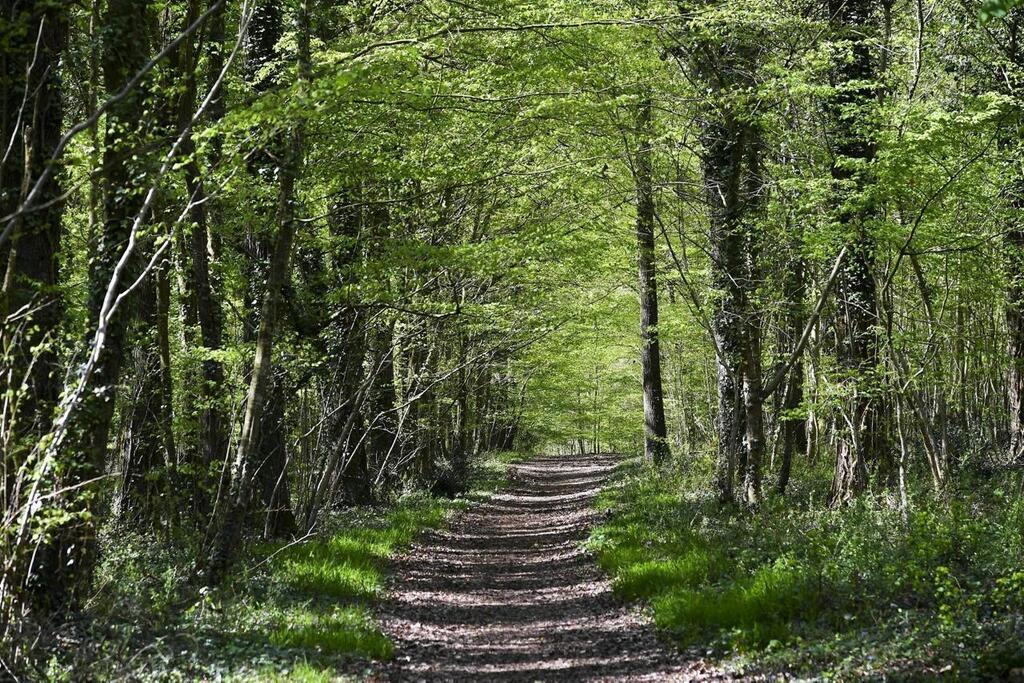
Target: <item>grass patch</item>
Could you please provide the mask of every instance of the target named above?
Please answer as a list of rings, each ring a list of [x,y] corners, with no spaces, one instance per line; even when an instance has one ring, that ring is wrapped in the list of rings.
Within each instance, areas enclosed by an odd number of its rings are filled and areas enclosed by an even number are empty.
[[[293,545],[265,545],[259,550],[268,557],[267,592],[271,598],[258,604],[255,610],[263,615],[250,637],[263,640],[277,647],[303,651],[311,655],[324,656],[354,655],[374,659],[387,659],[392,654],[392,644],[377,628],[367,607],[382,596],[386,588],[386,571],[389,558],[412,542],[424,529],[440,527],[454,508],[450,502],[419,494],[404,497],[392,506],[374,511],[363,511],[353,521],[337,523],[324,538]]]
[[[274,597],[257,607],[264,615],[257,630],[258,636],[275,646],[322,656],[354,655],[375,659],[388,659],[392,653],[393,645],[377,628],[367,607],[385,593],[387,566],[390,558],[410,544],[423,530],[442,526],[450,514],[465,507],[467,501],[437,498],[421,493],[405,496],[389,507],[357,512],[358,517],[335,524],[322,538],[295,545],[262,546],[261,550],[268,558],[267,592]],[[523,456],[503,453],[492,455],[476,464],[472,478],[475,495],[485,495],[504,483],[508,465]]]
[[[329,668],[303,661],[283,671],[273,667],[265,667],[256,672],[254,676],[248,676],[232,679],[239,682],[246,681],[259,681],[263,683],[331,683],[344,680],[337,672]]]
[[[349,605],[329,611],[321,610],[291,613],[288,622],[269,634],[269,642],[277,646],[315,650],[325,654],[340,654],[355,653],[372,659],[386,659],[391,656],[393,648],[391,642],[375,628],[371,614],[364,608]]]
[[[748,647],[764,646],[774,641],[788,640],[792,635],[790,627],[794,621],[814,616],[820,603],[803,571],[781,557],[775,564],[757,570],[752,576],[734,580],[721,587],[708,585],[706,577],[688,581],[697,587],[688,588],[681,584],[656,592],[658,597],[654,604],[657,624],[678,634],[683,640],[696,643],[711,630],[732,632],[734,644]]]
[[[271,568],[273,578],[298,593],[355,601],[371,601],[384,589],[384,571],[389,557],[412,541],[421,530],[441,526],[451,508],[449,504],[424,496],[410,496],[402,500],[378,519],[371,519],[363,525],[344,527],[336,531],[328,538],[285,547],[264,547],[264,551],[272,555]]]

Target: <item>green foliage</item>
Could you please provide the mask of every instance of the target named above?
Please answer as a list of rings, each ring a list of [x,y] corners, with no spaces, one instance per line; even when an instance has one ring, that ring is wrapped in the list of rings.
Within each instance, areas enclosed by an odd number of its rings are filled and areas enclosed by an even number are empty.
[[[307,662],[303,662],[283,672],[273,667],[267,667],[253,676],[242,676],[229,679],[232,683],[242,683],[246,681],[258,681],[268,683],[331,683],[335,681],[345,680],[337,672],[328,667],[321,667]]]
[[[1021,4],[1021,0],[984,0],[979,11],[979,17],[983,23],[991,21],[998,18],[1003,18],[1013,9]]]
[[[179,592],[188,579],[187,570],[176,561],[177,543],[154,543],[143,534],[126,528],[111,528],[106,530],[101,541],[104,549],[104,560],[99,566],[96,579],[98,588],[93,610],[102,614],[132,614],[144,619],[144,628],[156,628],[167,625],[174,619],[176,610],[180,609]]]
[[[709,631],[729,634],[735,647],[761,647],[790,638],[794,627],[815,617],[819,598],[806,568],[785,557],[779,557],[770,565],[756,569],[750,577],[734,577],[724,585],[715,585],[706,579],[687,582],[695,588],[687,588],[687,583],[669,583],[670,590],[659,592],[653,604],[656,622],[660,627],[673,631],[689,644],[697,644]]]
[[[836,98],[835,70],[856,52],[820,3],[726,0],[681,13],[679,2],[485,1],[474,3],[313,3],[313,82],[295,82],[295,3],[281,3],[286,29],[262,72],[276,87],[258,92],[239,62],[227,72],[225,114],[195,121],[193,157],[185,149],[161,181],[139,251],[155,236],[172,235],[166,308],[170,369],[172,468],[153,466],[144,478],[186,491],[153,504],[164,526],[150,535],[107,524],[90,609],[112,622],[101,658],[128,659],[137,645],[126,632],[187,631],[187,650],[233,651],[219,673],[272,650],[283,658],[384,654],[387,647],[365,611],[384,591],[387,558],[461,504],[405,494],[426,487],[489,427],[514,427],[520,448],[635,450],[642,428],[635,260],[634,109],[643,97],[654,102],[653,147],[663,372],[672,446],[688,476],[655,482],[637,474],[625,490],[602,501],[616,516],[591,539],[621,596],[650,601],[658,623],[685,642],[761,655],[797,652],[852,676],[862,653],[930,658],[966,675],[1003,675],[1019,653],[1022,533],[1019,499],[972,477],[1006,455],[1007,292],[1017,248],[1005,241],[1019,221],[1014,186],[1021,173],[1017,1],[887,3],[889,24],[868,31],[879,69],[868,84],[880,95],[841,114],[874,151],[870,159],[836,160],[830,110]],[[912,506],[905,513],[871,497],[841,511],[821,510],[831,458],[798,463],[793,503],[769,501],[753,515],[721,508],[703,492],[714,468],[717,364],[707,328],[722,300],[714,284],[701,123],[722,113],[759,134],[763,207],[744,224],[764,345],[764,369],[786,355],[789,316],[808,311],[840,246],[855,236],[870,241],[878,295],[877,367],[849,369],[841,363],[842,307],[830,296],[807,353],[806,393],[800,406],[783,412],[769,400],[769,429],[782,417],[814,418],[818,451],[842,437],[860,390],[903,411],[885,427],[904,453]],[[373,461],[375,493],[394,507],[343,512],[318,537],[295,546],[248,548],[251,571],[213,595],[189,596],[186,577],[205,544],[175,528],[206,520],[177,518],[196,489],[214,497],[221,462],[199,459],[201,411],[216,407],[226,425],[245,402],[265,253],[274,236],[280,173],[269,160],[285,131],[300,128],[306,145],[293,201],[300,221],[273,360],[293,483],[317,481],[355,391],[338,378],[369,373],[382,349],[351,349],[383,335],[394,364],[393,396],[366,403],[352,425],[395,413],[402,422],[393,444]],[[60,226],[60,326],[53,333],[53,374],[73,376],[89,348],[89,271],[102,252],[103,194],[140,196],[167,149],[182,79],[174,70],[195,47],[197,83],[209,82],[212,34],[156,66],[140,95],[148,131],[136,149],[124,121],[97,137],[79,135],[59,165],[66,204]],[[190,296],[192,213],[185,211],[189,162],[198,165],[206,196],[213,305],[223,323],[220,349],[206,348]],[[56,3],[69,11],[69,45],[58,70],[65,85],[64,130],[110,92],[92,92],[89,54],[116,27],[91,26],[87,4]],[[62,524],[103,519],[117,475],[81,488],[89,509],[67,508],[47,490],[27,508],[39,539]],[[4,432],[6,480],[25,490],[72,480],[75,453],[36,477],[31,435],[14,444]],[[951,472],[965,472],[935,500],[922,493],[921,432],[940,424]],[[138,43],[164,44],[188,7],[178,1],[154,3]],[[686,58],[688,49],[710,54],[709,70],[741,54],[743,80],[710,78]],[[494,487],[515,453],[477,460],[473,493]],[[143,399],[121,391],[109,441],[120,448],[132,402]],[[837,189],[869,216],[862,226],[835,221]],[[18,491],[5,497],[1,549],[25,502]],[[222,364],[226,380],[214,393],[198,391],[206,361]],[[18,372],[0,390],[4,426],[16,412]],[[134,157],[124,168],[103,168],[102,151],[116,142]],[[871,180],[861,192],[836,182],[835,163]],[[156,358],[148,328],[122,345]],[[317,680],[318,660],[306,669],[275,665],[267,671]],[[133,176],[127,187],[102,187],[94,181],[113,170]],[[96,473],[122,470],[113,448]],[[237,35],[238,7],[229,4],[226,35]],[[797,263],[805,274],[795,293],[784,291]],[[52,677],[71,677],[60,654]]]

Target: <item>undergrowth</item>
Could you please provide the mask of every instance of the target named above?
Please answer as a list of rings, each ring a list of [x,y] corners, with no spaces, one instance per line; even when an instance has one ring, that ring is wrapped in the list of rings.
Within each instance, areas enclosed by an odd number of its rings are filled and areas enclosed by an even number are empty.
[[[249,543],[235,573],[217,590],[192,596],[187,579],[195,552],[191,539],[154,540],[151,535],[113,527],[106,530],[105,554],[96,579],[96,590],[83,623],[63,635],[47,670],[40,672],[40,678],[52,681],[103,680],[178,681],[209,680],[308,683],[348,680],[360,675],[365,660],[385,660],[392,655],[393,645],[375,624],[374,607],[386,593],[388,561],[428,528],[437,528],[471,499],[485,496],[504,482],[508,465],[524,456],[512,453],[495,453],[474,463],[468,492],[458,500],[436,497],[420,492],[405,495],[386,505],[344,509],[331,514],[315,537],[292,543]]]
[[[927,491],[911,492],[909,508],[901,510],[881,498],[865,497],[849,508],[826,510],[810,491],[798,491],[785,500],[770,498],[757,511],[723,508],[701,484],[702,475],[657,474],[635,463],[625,469],[620,485],[606,492],[598,504],[608,511],[608,521],[593,532],[589,542],[622,598],[645,600],[650,606],[656,623],[686,648],[723,659],[742,670],[781,670],[829,678],[931,679],[940,676],[970,680],[1006,680],[1024,666],[1024,503],[1010,474],[1003,485],[968,486],[969,497],[952,490],[940,499]]]

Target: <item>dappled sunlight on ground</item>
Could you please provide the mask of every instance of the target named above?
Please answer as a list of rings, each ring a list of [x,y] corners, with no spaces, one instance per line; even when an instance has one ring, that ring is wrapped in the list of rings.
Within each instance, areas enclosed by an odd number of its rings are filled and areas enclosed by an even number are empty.
[[[393,593],[382,613],[383,631],[396,642],[394,660],[379,667],[374,676],[380,680],[576,681],[581,680],[651,681],[721,678],[699,661],[691,661],[658,638],[652,626],[636,608],[625,606],[614,597],[610,584],[581,545],[600,515],[591,505],[620,461],[616,456],[598,455],[572,458],[543,457],[515,466],[507,488],[455,518],[450,529],[431,532],[398,561],[392,581]]]

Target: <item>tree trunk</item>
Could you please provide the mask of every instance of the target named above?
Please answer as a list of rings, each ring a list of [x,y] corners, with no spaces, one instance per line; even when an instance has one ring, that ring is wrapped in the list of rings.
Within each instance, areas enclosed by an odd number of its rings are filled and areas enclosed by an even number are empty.
[[[716,472],[716,484],[722,501],[733,500],[736,475],[745,476],[747,469],[747,446],[743,443],[746,433],[747,403],[743,388],[753,389],[759,387],[760,377],[752,383],[746,381],[745,357],[749,357],[747,334],[745,323],[746,294],[742,283],[748,280],[743,229],[747,208],[740,189],[743,185],[744,161],[747,156],[747,131],[736,122],[707,119],[703,124],[704,154],[702,160],[706,200],[710,211],[711,283],[716,295],[712,326],[717,351],[718,399],[718,415],[717,419],[718,453]]]
[[[255,356],[245,406],[242,429],[237,446],[228,496],[214,536],[204,578],[207,585],[216,585],[222,580],[234,557],[241,539],[244,518],[252,496],[253,477],[259,465],[254,456],[268,388],[271,379],[273,346],[278,312],[283,288],[289,273],[289,264],[296,227],[295,206],[296,181],[303,159],[303,133],[301,125],[295,125],[289,133],[284,157],[278,169],[280,181],[277,219],[278,229],[262,304]],[[299,5],[298,48],[299,81],[304,84],[309,82],[309,19],[307,1],[302,0]]]
[[[114,501],[114,513],[121,521],[141,527],[158,525],[163,513],[173,513],[177,506],[168,499],[175,490],[169,478],[176,461],[173,430],[171,365],[169,331],[169,259],[164,255],[155,266],[155,271],[141,284],[132,298],[134,326],[128,332],[131,339],[128,352],[134,368],[130,376],[131,385],[123,403],[119,440],[120,486]],[[168,146],[176,137],[177,113],[173,99],[161,103],[158,120],[159,132]],[[162,21],[163,42],[169,40],[181,29],[168,11]],[[144,239],[147,252],[160,237],[169,239],[174,229],[172,218],[164,217],[164,232]],[[175,54],[173,61],[189,54],[191,42],[187,39]],[[160,88],[170,88],[175,67],[160,82]]]
[[[20,218],[8,243],[0,247],[0,349],[5,367],[0,373],[0,393],[18,401],[12,420],[0,433],[0,470],[3,519],[9,519],[7,511],[23,502],[23,468],[40,438],[51,429],[53,410],[59,399],[62,375],[54,342],[64,310],[58,286],[59,264],[64,206],[57,172],[53,174],[38,194],[37,205],[44,206]],[[4,5],[0,19],[13,34],[0,36],[0,216],[15,212],[24,201],[28,190],[43,173],[61,137],[63,118],[63,93],[60,64],[68,37],[67,8],[55,3],[38,1]],[[58,541],[45,544],[35,555],[22,558],[21,571],[32,565],[33,575],[26,577],[27,599],[43,612],[66,606],[69,588],[64,580],[72,574],[61,560],[62,548]],[[72,535],[69,528],[57,528],[58,533]]]
[[[365,445],[366,456],[370,470],[378,473],[378,481],[383,484],[385,489],[394,483],[392,475],[390,458],[395,441],[397,424],[394,411],[397,403],[395,386],[394,345],[394,320],[380,322],[378,326],[370,329],[368,345],[371,350],[372,366],[370,370],[372,377],[368,400],[365,405],[365,419],[370,426]]]
[[[794,454],[806,452],[807,446],[807,422],[804,418],[793,414],[803,404],[804,368],[802,358],[796,357],[783,388],[784,393],[781,405],[782,457],[776,487],[779,494],[784,494],[789,482]],[[786,354],[793,353],[806,324],[806,316],[804,312],[805,280],[805,262],[801,253],[803,241],[798,237],[792,244],[793,254],[783,279],[783,290],[786,309],[785,313],[784,338],[780,339],[779,348]]]
[[[709,214],[710,278],[713,295],[711,328],[716,348],[718,397],[716,486],[723,502],[734,500],[737,475],[743,479],[743,498],[754,504],[760,496],[760,467],[764,449],[760,336],[762,322],[752,303],[758,282],[756,213],[763,200],[764,184],[760,174],[761,142],[755,114],[734,98],[735,91],[754,92],[760,47],[749,38],[728,37],[725,47],[701,37],[683,40],[676,53],[685,60],[709,99],[696,118],[702,149],[703,188]]]
[[[1007,376],[1007,388],[1010,434],[1009,461],[1015,464],[1024,463],[1024,227],[1015,224],[1004,236],[1004,259],[1007,284],[1005,315],[1007,330],[1007,354],[1009,361]],[[1018,180],[1011,188],[1010,204],[1019,212],[1024,210],[1024,180]]]
[[[0,378],[0,392],[9,388],[19,400],[14,423],[2,437],[5,500],[9,500],[19,464],[40,436],[49,430],[53,409],[59,397],[61,372],[53,343],[63,312],[57,278],[64,206],[59,199],[61,190],[55,173],[42,189],[36,204],[47,205],[20,218],[9,243],[0,247],[0,352],[11,352],[13,375]],[[41,176],[60,138],[63,114],[63,93],[59,65],[67,39],[67,9],[38,0],[9,6],[0,16],[15,35],[6,38],[0,58],[0,216],[15,212],[24,200],[28,189]]]
[[[192,206],[190,212],[192,227],[186,243],[188,264],[186,289],[198,323],[202,345],[208,354],[214,354],[222,348],[223,316],[216,293],[210,260],[209,202],[192,138],[188,135],[182,146],[186,187]],[[209,490],[214,483],[208,477],[212,466],[226,459],[228,449],[227,418],[224,413],[222,391],[226,379],[222,362],[214,357],[203,358],[199,413],[199,449],[188,454],[194,472],[192,478],[193,504],[200,521],[209,514]],[[215,85],[223,67],[224,11],[222,7],[208,21],[208,88],[217,92],[207,112],[211,122],[219,120],[224,114],[223,91]],[[197,96],[196,60],[194,48],[190,39],[183,46],[178,57],[178,71],[184,85],[177,112],[179,130],[183,130],[191,120]],[[189,0],[185,23],[191,24],[200,13],[198,0]],[[210,163],[216,164],[219,159],[213,158]]]
[[[264,538],[290,538],[298,530],[291,503],[290,480],[288,470],[288,452],[286,434],[284,397],[287,378],[286,373],[274,368],[262,414],[258,442],[254,450],[259,460],[257,472],[260,486],[260,498],[265,513]]]
[[[469,341],[468,335],[460,331],[456,341],[459,350],[458,361],[460,369],[458,373],[458,382],[456,390],[456,418],[453,432],[452,479],[458,492],[465,491],[468,481],[470,460],[472,456],[471,443],[468,432],[471,426],[470,411],[470,401],[472,373],[467,365]]]
[[[338,325],[338,334],[331,337],[343,341],[333,356],[338,359],[338,372],[341,378],[336,400],[348,402],[346,409],[339,412],[335,419],[338,452],[334,457],[343,465],[339,477],[340,492],[345,502],[352,504],[364,504],[372,501],[372,483],[368,463],[366,445],[362,438],[366,425],[362,418],[362,397],[366,394],[363,390],[367,326],[366,315],[358,308],[356,296],[350,293]],[[353,269],[359,264],[363,211],[352,207],[360,198],[356,190],[343,193],[337,205],[333,208],[329,222],[332,236],[337,240],[331,259],[337,280],[349,289],[356,281]]]
[[[874,270],[876,248],[867,224],[875,210],[865,204],[863,194],[869,183],[870,163],[876,154],[873,144],[860,133],[862,110],[876,97],[875,70],[870,48],[871,36],[876,33],[877,0],[829,0],[829,7],[838,36],[850,44],[853,59],[840,61],[836,71],[836,94],[830,107],[836,162],[832,169],[838,203],[836,220],[848,233],[848,256],[838,282],[839,304],[838,327],[840,343],[839,362],[851,378],[848,384],[851,393],[848,434],[838,445],[834,477],[830,494],[830,503],[836,506],[855,497],[867,487],[869,464],[885,472],[885,404],[877,398],[879,359],[876,330],[879,325]]]
[[[266,393],[271,380],[273,343],[282,288],[287,276],[296,223],[294,216],[294,182],[300,156],[300,140],[298,132],[293,132],[291,157],[281,168],[281,183],[278,219],[279,229],[269,270],[266,291],[263,298],[256,349],[246,401],[242,428],[234,458],[230,487],[221,520],[218,525],[206,571],[206,583],[213,586],[221,581],[234,556],[241,537],[243,523],[251,498],[253,477],[260,464],[254,456],[259,436],[259,428],[267,398]]]
[[[287,373],[272,365],[267,371],[270,379],[264,392],[263,405],[258,408],[261,418],[252,448],[251,458],[257,463],[253,475],[259,484],[260,501],[264,514],[264,536],[290,535],[296,527],[290,505],[290,496],[285,449],[286,435],[283,396],[287,381]],[[273,75],[258,71],[278,57],[277,44],[283,33],[281,8],[267,1],[256,7],[249,27],[248,44],[247,75],[257,93],[268,92],[274,86]],[[273,245],[257,227],[247,235],[248,255],[248,275],[246,285],[246,326],[242,338],[248,343],[257,343],[261,320],[261,308],[255,304],[265,296],[264,289],[268,281],[267,265],[273,252]],[[255,177],[267,177],[272,168],[280,168],[282,157],[288,154],[286,141],[276,137],[256,160]],[[287,287],[287,279],[280,286]],[[204,241],[202,249],[208,248]]]
[[[747,323],[744,351],[744,397],[746,440],[746,449],[745,470],[743,474],[744,494],[744,502],[749,506],[755,506],[761,502],[761,472],[764,450],[764,428],[761,361],[761,332],[759,319]]]
[[[98,494],[93,483],[103,473],[107,460],[108,440],[125,350],[125,336],[130,317],[130,306],[120,306],[108,322],[105,341],[91,378],[93,388],[85,393],[63,448],[63,456],[67,463],[61,485],[75,488],[75,498],[67,503],[71,518],[54,531],[52,543],[41,553],[36,565],[36,575],[46,582],[49,605],[60,610],[74,610],[88,585],[95,562]],[[88,307],[91,330],[97,329],[106,291],[130,236],[134,219],[143,204],[138,185],[144,181],[144,170],[135,156],[143,135],[145,94],[141,87],[107,109],[103,166],[105,174],[104,225],[90,270]],[[148,25],[149,2],[135,0],[109,0],[103,22],[107,30],[102,63],[106,91],[117,92],[141,68],[148,56],[146,34],[137,28]],[[130,280],[133,268],[119,280],[122,290]]]
[[[151,526],[160,521],[162,507],[169,511],[171,506],[160,504],[168,491],[168,475],[175,457],[171,428],[170,377],[166,359],[167,310],[160,300],[165,294],[159,291],[167,278],[158,274],[144,282],[135,296],[137,325],[134,330],[130,353],[133,367],[130,390],[126,398],[120,438],[120,489],[115,505],[115,513],[122,521],[141,526]]]
[[[66,10],[44,1],[24,3],[25,8],[5,11],[5,18],[16,32],[24,28],[24,34],[2,53],[5,63],[1,157],[7,154],[0,166],[0,214],[12,213],[20,206],[28,190],[43,173],[61,136],[63,109],[59,62],[67,40]],[[8,315],[16,316],[10,323],[0,326],[0,339],[5,341],[8,333],[17,330],[23,333],[15,348],[26,368],[33,347],[44,341],[55,331],[62,313],[60,297],[56,290],[63,204],[59,200],[60,188],[55,173],[47,183],[36,203],[41,206],[52,200],[54,205],[34,210],[20,218],[8,247],[2,296],[5,305],[0,311],[0,321]],[[59,370],[53,350],[44,349],[27,379],[29,384],[20,413],[30,431],[41,433],[48,425],[48,415],[59,393]]]
[[[636,186],[637,208],[636,229],[638,248],[640,305],[641,356],[644,414],[645,456],[649,462],[659,466],[669,457],[669,452],[663,394],[658,326],[658,310],[655,241],[655,202],[653,192],[652,146],[653,142],[652,104],[648,98],[640,104],[638,116],[638,134],[634,173]]]

